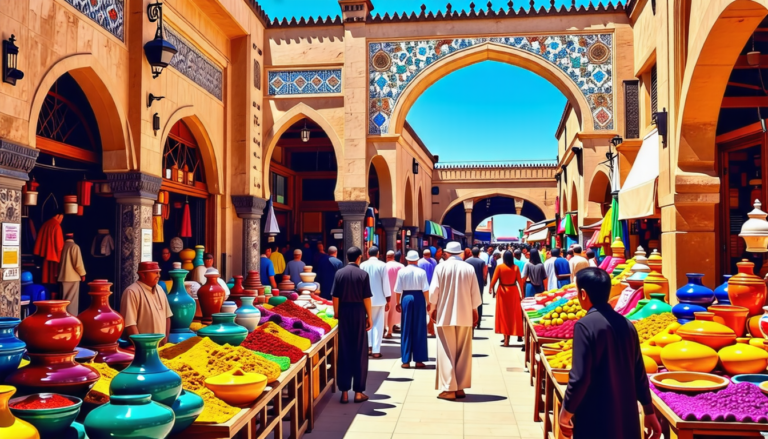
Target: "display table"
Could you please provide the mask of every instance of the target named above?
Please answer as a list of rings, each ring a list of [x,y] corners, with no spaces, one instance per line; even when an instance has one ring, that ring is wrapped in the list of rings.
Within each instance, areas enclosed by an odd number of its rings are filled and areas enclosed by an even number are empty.
[[[553,371],[543,354],[540,353],[541,361],[542,373],[541,373],[544,386],[544,397],[542,409],[544,413],[543,419],[544,423],[543,432],[544,439],[566,439],[560,433],[558,420],[564,397],[567,386],[556,381]]]
[[[524,345],[525,349],[524,362],[524,366],[528,368],[530,379],[530,385],[534,385],[534,371],[533,362],[538,351],[534,351],[533,345],[536,345],[536,333],[533,328],[533,324],[530,318],[525,311],[523,311],[524,331]]]
[[[334,394],[336,390],[337,350],[338,342],[338,326],[336,326],[318,342],[305,351],[306,355],[305,372],[308,384],[304,389],[305,400],[302,408],[299,428],[301,435],[305,432],[311,432],[314,427],[317,405],[329,390]]]
[[[283,439],[283,421],[288,415],[290,420],[289,439],[298,439],[303,433],[300,429],[301,412],[300,408],[304,406],[304,387],[307,386],[305,375],[307,358],[305,356],[280,375],[277,380],[269,384],[260,397],[252,404],[244,408],[230,420],[221,424],[194,424],[174,437],[188,439],[192,438],[207,439],[228,439],[236,437],[246,439],[263,439],[274,433],[273,439]]]
[[[544,366],[546,362],[546,357],[543,351],[542,345],[549,343],[557,343],[564,339],[533,336],[531,348],[533,352],[532,364],[530,367],[534,382],[534,405],[533,418],[534,422],[541,422],[541,414],[545,412],[545,388],[546,372]]]
[[[665,437],[675,439],[690,439],[706,437],[720,437],[724,436],[733,437],[746,437],[763,438],[768,436],[768,423],[762,423],[716,422],[700,421],[685,421],[680,418],[654,393],[652,393],[653,404],[656,410],[656,413],[662,425]]]

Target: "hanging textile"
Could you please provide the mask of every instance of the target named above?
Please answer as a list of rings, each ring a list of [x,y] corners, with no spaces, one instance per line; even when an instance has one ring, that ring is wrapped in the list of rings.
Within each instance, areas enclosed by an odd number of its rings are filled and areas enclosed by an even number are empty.
[[[567,214],[564,221],[565,221],[564,232],[567,235],[574,236],[578,236],[578,232],[577,231],[571,214]]]
[[[97,258],[101,258],[110,256],[114,250],[114,243],[113,239],[109,233],[109,229],[99,229],[97,233],[92,242],[91,251],[91,255]]]
[[[84,180],[77,183],[77,195],[79,202],[79,206],[91,206],[91,192],[93,183],[89,181]]]
[[[44,258],[42,278],[42,283],[56,283],[56,279],[62,250],[64,246],[64,241],[61,226],[63,215],[56,215],[43,224],[38,234],[38,238],[35,243],[34,254]]]
[[[624,240],[623,231],[621,224],[622,222],[619,218],[618,212],[619,212],[618,198],[614,197],[611,206],[611,210],[614,214],[611,219],[611,238],[610,242],[613,242],[618,236]],[[628,248],[630,247],[625,242],[625,247]],[[628,236],[628,232],[626,235]]]
[[[179,236],[183,238],[192,238],[192,230],[190,209],[188,203],[185,203],[183,213],[182,219],[181,230]]]
[[[559,234],[565,233],[565,229],[566,219],[564,216],[558,224],[557,230],[556,233]]]
[[[606,244],[610,244],[612,235],[613,217],[614,210],[612,206],[607,212],[599,230],[597,240],[597,244],[601,245]]]
[[[164,243],[164,224],[162,216],[152,216],[152,234],[154,243]]]

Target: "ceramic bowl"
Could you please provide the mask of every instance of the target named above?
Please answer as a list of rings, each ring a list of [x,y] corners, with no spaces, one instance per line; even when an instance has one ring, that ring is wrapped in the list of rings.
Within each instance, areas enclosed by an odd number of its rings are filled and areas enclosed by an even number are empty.
[[[761,384],[763,382],[768,381],[768,374],[742,374],[736,375],[731,377],[731,381],[734,383],[740,383],[745,382],[757,385]]]
[[[746,323],[749,311],[749,309],[745,307],[732,305],[719,305],[713,305],[708,308],[708,311],[714,314],[714,321],[728,327],[733,330],[737,337],[743,336],[746,330]]]
[[[301,282],[296,288],[300,291],[306,291],[313,292],[317,290],[318,289],[318,285],[316,283],[312,282]]]
[[[246,405],[254,401],[260,396],[267,384],[267,376],[256,373],[245,373],[239,368],[229,372],[205,379],[205,386],[211,390],[218,398],[231,405],[236,406]]]
[[[649,379],[657,388],[671,390],[680,393],[696,393],[707,392],[722,389],[728,386],[730,381],[727,378],[707,373],[674,371],[675,372],[666,372],[653,375]]]
[[[768,364],[768,353],[763,349],[748,344],[738,343],[734,345],[722,348],[718,353],[721,362],[726,372],[731,375],[746,374],[754,374],[764,372]]]
[[[713,321],[695,320],[684,325],[677,329],[676,334],[684,340],[699,343],[710,347],[715,350],[734,344],[736,339],[736,333],[730,328],[722,324]]]
[[[758,386],[763,393],[767,395],[768,395],[768,381],[758,384],[760,385]]]
[[[690,341],[683,341],[672,343],[663,348],[661,352],[661,360],[665,367],[670,371],[684,371],[710,373],[716,367],[719,359],[717,352],[708,346]]]
[[[316,273],[305,273],[303,272],[299,274],[302,281],[302,282],[309,283],[314,282],[315,276],[316,278]]]
[[[38,393],[25,396],[13,398],[9,402],[10,409],[13,415],[33,425],[38,431],[43,439],[49,437],[54,438],[64,433],[72,424],[80,412],[82,400],[74,396],[60,395],[73,402],[73,405],[64,407],[44,409],[17,409],[12,406],[21,402],[40,400],[44,401],[51,398],[55,394],[49,393]]]

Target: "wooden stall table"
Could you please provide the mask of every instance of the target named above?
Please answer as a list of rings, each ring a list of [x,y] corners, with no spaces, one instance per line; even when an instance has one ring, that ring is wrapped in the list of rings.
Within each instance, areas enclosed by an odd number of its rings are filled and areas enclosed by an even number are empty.
[[[308,358],[304,357],[282,373],[279,378],[268,386],[255,402],[244,408],[230,420],[221,424],[205,424],[195,423],[185,430],[174,436],[175,438],[194,439],[263,439],[274,433],[273,438],[280,439],[284,438],[284,431],[283,421],[288,415],[290,424],[288,439],[299,439],[303,433],[300,429],[301,409],[304,405],[304,387],[307,386],[305,375],[305,369]],[[284,393],[288,393],[286,397],[282,397]]]
[[[768,423],[711,422],[712,421],[686,421],[679,418],[665,402],[654,393],[652,391],[652,398],[655,409],[663,428],[665,438],[676,439],[689,439],[709,437],[740,437],[763,438],[768,437]]]
[[[524,325],[524,346],[525,350],[524,361],[524,366],[528,368],[530,379],[530,385],[534,386],[534,369],[533,364],[536,353],[533,347],[536,343],[536,334],[533,328],[533,324],[530,318],[525,311],[523,311]]]
[[[304,389],[305,399],[302,407],[299,428],[301,433],[311,432],[314,427],[317,405],[329,390],[334,394],[336,389],[337,348],[338,344],[338,326],[336,326],[309,349],[304,351],[306,355],[305,374],[308,384]]]
[[[564,398],[567,385],[558,383],[555,377],[555,374],[544,356],[542,354],[542,375],[544,382],[544,397],[543,408],[544,414],[543,418],[544,423],[543,434],[544,439],[566,439],[561,435],[558,421],[560,412]]]

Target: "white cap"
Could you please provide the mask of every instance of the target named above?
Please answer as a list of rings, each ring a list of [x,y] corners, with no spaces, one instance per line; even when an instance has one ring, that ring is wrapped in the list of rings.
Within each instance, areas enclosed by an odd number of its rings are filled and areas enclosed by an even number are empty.
[[[406,260],[410,262],[417,261],[419,260],[419,256],[418,252],[414,250],[411,250],[407,253]]]
[[[447,244],[447,245],[445,249],[445,252],[451,254],[459,254],[463,252],[460,242],[452,241]]]
[[[302,255],[302,250],[298,249],[295,249],[293,253],[295,255]]]
[[[431,255],[431,249],[427,248],[425,248],[422,253],[425,255],[428,253]]]
[[[388,252],[387,250],[386,256],[394,256],[395,254],[395,252],[391,250],[389,250]]]

